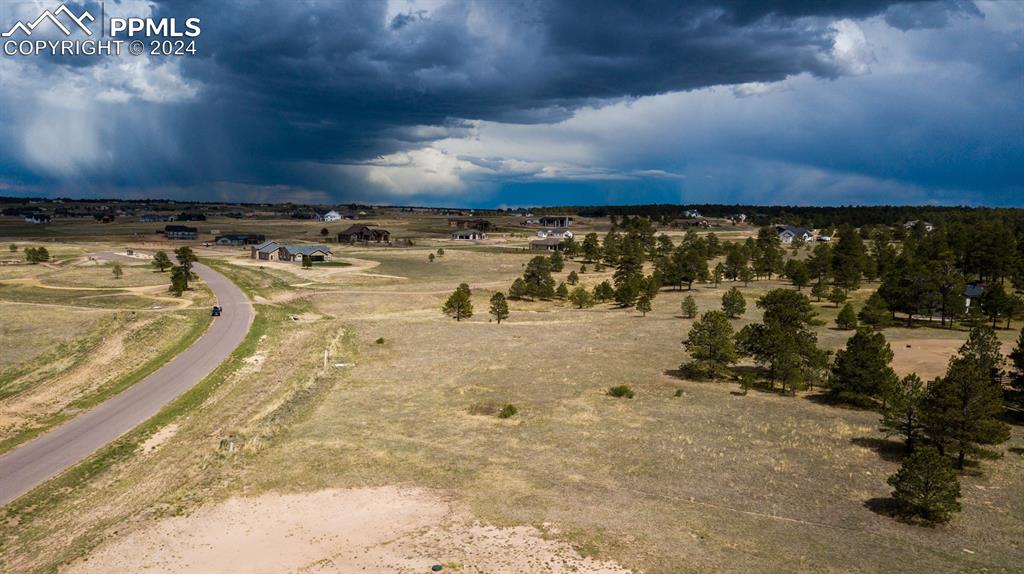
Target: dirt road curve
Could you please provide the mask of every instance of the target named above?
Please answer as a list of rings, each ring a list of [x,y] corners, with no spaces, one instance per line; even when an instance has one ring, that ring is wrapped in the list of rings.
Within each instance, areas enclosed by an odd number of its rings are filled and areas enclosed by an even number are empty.
[[[215,319],[211,327],[194,344],[151,375],[115,397],[53,430],[5,454],[0,457],[0,505],[4,505],[65,470],[130,430],[156,413],[175,398],[201,380],[227,358],[246,336],[254,317],[252,305],[240,289],[224,276],[201,264],[195,264],[194,270],[211,288],[223,309],[223,315]],[[117,258],[106,253],[105,258]]]

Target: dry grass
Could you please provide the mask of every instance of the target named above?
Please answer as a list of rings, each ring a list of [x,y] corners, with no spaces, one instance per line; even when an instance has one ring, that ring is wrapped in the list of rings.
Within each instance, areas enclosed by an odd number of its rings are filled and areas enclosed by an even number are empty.
[[[449,491],[485,520],[501,526],[551,524],[580,551],[647,572],[723,571],[756,572],[1014,570],[1024,561],[1024,457],[1024,434],[1017,426],[1004,459],[984,462],[963,477],[964,510],[947,528],[927,529],[905,525],[869,510],[870,501],[889,495],[884,479],[898,467],[899,451],[877,431],[877,415],[759,391],[738,397],[733,383],[698,383],[676,379],[671,373],[686,357],[680,344],[692,321],[677,317],[684,292],[662,292],[648,316],[606,306],[580,311],[554,302],[513,302],[510,322],[489,323],[485,303],[494,288],[505,288],[532,254],[445,247],[447,254],[430,265],[425,256],[436,244],[407,250],[344,248],[343,255],[381,263],[371,269],[305,276],[287,269],[242,267],[232,271],[250,290],[274,302],[261,309],[271,322],[255,353],[201,405],[180,421],[175,433],[150,454],[125,459],[83,484],[32,508],[19,509],[0,530],[0,560],[16,571],[45,571],[160,518],[239,494],[405,484]],[[966,334],[919,327],[886,331],[895,348],[927,350],[927,357],[897,352],[896,370],[923,369],[939,362]],[[474,287],[475,317],[457,324],[439,312],[444,297],[462,280]],[[520,413],[507,420],[471,414],[475,405],[515,403]],[[701,311],[717,307],[726,286],[694,290]],[[757,319],[753,298],[779,283],[756,283],[745,289],[749,312],[734,325]],[[826,348],[838,348],[850,334],[822,326],[819,339]],[[627,383],[638,393],[632,401],[607,397],[607,387]],[[332,361],[356,363],[354,368],[319,367],[324,348],[331,349]],[[232,454],[220,449],[224,438],[240,447]],[[822,317],[831,321],[836,311],[823,303]],[[582,279],[589,285],[604,277],[588,272]],[[404,222],[405,232],[425,222]]]

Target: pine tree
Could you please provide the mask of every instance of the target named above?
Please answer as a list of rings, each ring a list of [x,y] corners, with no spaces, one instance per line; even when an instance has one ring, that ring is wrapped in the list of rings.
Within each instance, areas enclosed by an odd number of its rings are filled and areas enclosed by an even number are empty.
[[[888,325],[890,321],[891,313],[884,299],[875,291],[868,299],[858,315],[859,320],[865,324],[879,330]]]
[[[927,436],[944,454],[949,448],[957,451],[957,468],[963,469],[967,454],[989,455],[982,446],[999,444],[1009,439],[1009,426],[1000,419],[1004,409],[1002,388],[991,379],[991,374],[984,363],[977,358],[957,356],[951,360],[945,376],[937,379],[929,386],[922,412],[922,420]]]
[[[1013,379],[1015,386],[1019,387],[1024,386],[1024,329],[1023,327],[1018,338],[1016,346],[1008,356],[1013,367]]]
[[[470,318],[473,314],[473,308],[470,296],[467,290],[458,287],[446,301],[442,308],[442,312],[458,321],[464,318]]]
[[[560,282],[555,292],[555,296],[559,299],[565,300],[568,296],[569,292],[567,287],[564,282]]]
[[[861,329],[848,340],[846,348],[837,352],[833,365],[829,381],[831,394],[841,399],[862,404],[869,403],[878,398],[882,398],[896,380],[896,375],[890,365],[893,357],[892,351],[883,334],[865,329]]]
[[[188,277],[191,273],[187,269],[181,266],[174,266],[171,270],[170,278],[171,280],[169,291],[176,296],[181,296],[188,288]]]
[[[939,523],[947,522],[955,512],[959,512],[961,507],[958,501],[961,495],[958,478],[946,459],[933,448],[922,448],[917,450],[906,459],[899,470],[887,479],[888,484],[894,488],[892,496],[906,513],[918,516],[930,522]]]
[[[687,295],[683,300],[681,304],[681,309],[683,317],[691,319],[697,316],[698,311],[695,299],[691,295]]]
[[[515,279],[515,280],[509,290],[509,298],[516,299],[522,299],[526,297],[528,293],[526,283],[522,277]]]
[[[828,295],[828,300],[834,304],[836,308],[847,299],[847,294],[845,290],[837,286],[832,288]]]
[[[564,267],[564,259],[561,253],[556,250],[550,257],[550,268],[551,272],[557,273],[562,271]]]
[[[429,253],[428,256],[428,262],[431,263],[435,261],[435,257],[434,253]]]
[[[685,374],[699,378],[723,376],[728,373],[730,365],[736,363],[738,356],[735,346],[732,327],[725,313],[718,311],[709,311],[701,316],[692,326],[684,345],[692,360],[682,365],[681,369]]]
[[[195,275],[191,272],[194,263],[198,261],[198,257],[194,253],[188,246],[181,246],[174,251],[179,265],[184,271],[179,278],[184,281],[184,288],[186,291],[189,287],[189,282]]]
[[[614,298],[614,290],[611,284],[606,280],[595,286],[593,291],[595,300],[599,302],[605,302]]]
[[[569,301],[578,308],[592,307],[594,303],[591,293],[583,286],[577,286],[569,293]]]
[[[572,271],[568,274],[566,282],[570,285],[575,285],[579,282],[579,277],[576,271]]]
[[[816,302],[820,302],[822,298],[826,297],[830,294],[830,290],[827,284],[821,281],[819,281],[812,287],[811,291],[811,295],[815,297]]]
[[[647,293],[642,293],[638,298],[636,304],[636,309],[641,312],[643,316],[647,316],[645,315],[652,310],[652,304],[651,299]]]
[[[889,435],[896,434],[903,436],[908,453],[912,452],[922,436],[923,429],[921,420],[923,404],[927,389],[924,383],[916,373],[911,373],[890,386],[885,396],[885,405],[881,422],[881,426]]]
[[[115,279],[121,279],[124,273],[122,267],[119,263],[114,263],[112,267],[112,273]]]
[[[857,316],[854,310],[852,303],[847,302],[843,307],[837,316],[836,323],[838,328],[844,330],[852,330],[857,328]]]
[[[152,261],[152,265],[158,269],[158,271],[162,272],[171,267],[172,263],[167,255],[164,251],[160,250],[155,253]]]
[[[489,312],[494,317],[498,324],[509,317],[509,309],[507,301],[504,295],[500,292],[494,293],[490,299],[490,307]]]
[[[764,311],[762,322],[744,326],[736,337],[738,351],[745,356],[751,356],[760,364],[767,366],[772,386],[776,380],[782,381],[783,389],[793,393],[798,389],[817,380],[827,364],[827,354],[817,348],[817,335],[810,327],[816,324],[814,309],[805,295],[790,289],[775,289],[762,296],[756,305]]]
[[[722,310],[729,318],[734,319],[740,317],[746,311],[746,304],[745,299],[741,292],[735,286],[722,295]]]
[[[744,287],[748,287],[750,282],[754,280],[754,271],[748,266],[743,266],[739,272],[739,279],[744,283]]]

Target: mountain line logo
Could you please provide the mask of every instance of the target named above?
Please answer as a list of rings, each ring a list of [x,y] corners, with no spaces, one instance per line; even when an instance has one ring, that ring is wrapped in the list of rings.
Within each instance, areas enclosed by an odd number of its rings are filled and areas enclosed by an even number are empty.
[[[95,18],[90,12],[84,11],[80,16],[76,14],[63,3],[55,11],[46,10],[37,18],[29,23],[18,21],[6,32],[0,33],[0,37],[12,37],[19,31],[27,37],[31,36],[38,26],[47,21],[51,22],[66,36],[72,35],[72,30],[62,22],[59,16],[66,16],[81,30],[88,36],[94,35],[89,27],[85,25],[85,21],[93,22]]]

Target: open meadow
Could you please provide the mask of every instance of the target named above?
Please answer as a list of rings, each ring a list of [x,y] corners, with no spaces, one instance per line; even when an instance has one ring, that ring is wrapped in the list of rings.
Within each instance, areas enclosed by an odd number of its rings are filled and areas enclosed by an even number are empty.
[[[723,292],[737,285],[747,300],[746,312],[730,322],[736,330],[761,318],[754,300],[774,288],[792,288],[787,280],[697,282],[691,291],[662,288],[647,315],[606,302],[581,310],[564,301],[510,300],[510,317],[499,324],[486,312],[491,294],[506,291],[536,253],[526,249],[529,237],[507,223],[484,242],[451,242],[442,219],[393,214],[372,222],[392,229],[393,239],[415,239],[412,247],[330,245],[340,266],[252,260],[246,248],[194,246],[201,259],[236,282],[256,304],[258,315],[250,335],[227,362],[173,406],[71,471],[6,507],[0,527],[0,563],[11,572],[175,571],[212,565],[240,571],[427,571],[435,563],[462,572],[863,572],[1020,571],[1024,562],[1024,428],[1016,424],[996,460],[984,460],[962,473],[962,512],[946,525],[927,528],[895,520],[880,508],[893,489],[885,483],[903,459],[900,441],[881,432],[878,412],[830,404],[816,388],[790,396],[761,384],[744,393],[736,381],[692,381],[678,375],[688,356],[681,343],[695,320],[681,316],[682,298],[692,294],[700,312],[720,308]],[[145,224],[60,223],[38,233],[38,227],[0,224],[2,241],[49,247],[54,263],[0,265],[0,309],[5,346],[0,353],[0,450],[21,441],[130,384],[151,364],[194,339],[209,322],[210,293],[201,285],[178,300],[166,293],[168,279],[140,259],[115,280],[108,262],[90,258],[101,251],[171,249]],[[919,325],[885,328],[896,373],[939,377],[968,331]],[[322,223],[282,220],[235,222],[214,220],[202,227],[257,232],[282,241],[319,242]],[[823,324],[814,327],[823,350],[840,350],[852,333],[834,328],[838,307],[825,301],[812,303]],[[441,306],[460,282],[471,287],[474,316],[457,322],[441,314]],[[564,282],[573,270],[589,289],[614,273],[570,260],[554,279]],[[1016,322],[996,333],[1008,353],[1022,325]],[[723,239],[743,240],[757,229],[742,227],[715,232]],[[577,234],[608,231],[607,222],[582,220]],[[879,283],[867,282],[850,297],[860,307]],[[609,397],[613,385],[630,385],[634,398]],[[508,419],[495,416],[509,403],[519,411]],[[348,223],[326,224],[334,234]]]

